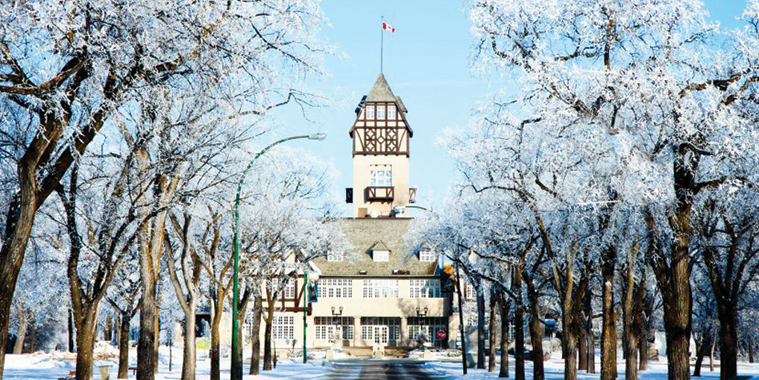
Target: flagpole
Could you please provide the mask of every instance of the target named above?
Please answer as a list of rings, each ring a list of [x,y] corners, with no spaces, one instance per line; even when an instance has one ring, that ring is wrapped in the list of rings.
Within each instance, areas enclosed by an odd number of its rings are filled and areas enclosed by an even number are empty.
[[[380,29],[381,33],[381,69],[380,71],[382,74],[383,70],[383,55],[384,35],[384,16],[381,17],[383,23],[383,27]]]

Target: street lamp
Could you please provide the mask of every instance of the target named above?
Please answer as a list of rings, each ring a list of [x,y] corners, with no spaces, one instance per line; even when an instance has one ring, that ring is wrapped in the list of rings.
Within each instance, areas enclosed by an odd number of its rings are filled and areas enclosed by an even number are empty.
[[[307,313],[308,287],[308,283],[311,282],[316,283],[319,278],[319,274],[315,272],[304,271],[304,281],[303,290],[302,294],[304,299],[303,304],[303,363],[306,364],[307,362]]]
[[[327,137],[326,133],[318,133],[316,134],[295,136],[279,140],[269,145],[259,152],[255,156],[246,167],[240,179],[238,186],[235,203],[234,251],[233,290],[233,297],[232,314],[233,318],[232,335],[232,347],[231,380],[242,380],[242,358],[237,356],[239,343],[237,337],[237,333],[239,329],[239,323],[237,318],[239,298],[239,208],[241,197],[241,191],[246,175],[258,158],[275,146],[284,142],[297,139],[323,140]]]

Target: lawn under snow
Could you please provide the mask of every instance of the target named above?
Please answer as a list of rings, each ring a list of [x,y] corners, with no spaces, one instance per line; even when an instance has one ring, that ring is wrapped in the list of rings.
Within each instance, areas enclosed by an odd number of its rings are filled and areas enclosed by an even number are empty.
[[[76,367],[73,354],[53,352],[18,355],[6,355],[4,379],[26,379],[55,380],[65,376]],[[257,376],[247,376],[249,362],[245,360],[244,379],[248,380],[259,379],[263,380],[284,379],[322,379],[331,367],[323,364],[323,359],[312,360],[307,364],[286,359],[279,362],[277,368],[270,372],[262,372]],[[497,378],[498,371],[490,373],[485,370],[469,369],[467,376],[462,376],[461,363],[456,361],[431,361],[425,367],[432,373],[444,374],[451,379],[486,379]],[[169,353],[168,347],[161,347],[160,367],[156,380],[173,380],[181,378],[181,349],[172,349],[172,371],[168,371]],[[665,360],[657,362],[649,362],[649,370],[639,373],[639,378],[644,380],[667,379],[667,369]],[[563,380],[563,361],[553,358],[545,363],[546,380]],[[94,379],[101,379],[98,368],[101,364],[110,366],[111,379],[116,379],[117,359],[96,360],[94,371]],[[210,360],[202,358],[197,361],[197,380],[209,380]],[[747,375],[759,380],[759,364],[739,363],[739,375]],[[709,372],[709,368],[707,364],[702,369],[702,379],[719,379],[718,369],[714,372]],[[221,363],[222,368],[221,379],[229,378],[229,358],[224,358]],[[578,380],[599,380],[599,374],[590,375],[578,370]],[[531,380],[532,362],[526,362],[526,378]],[[619,379],[624,379],[624,361],[619,361]],[[510,358],[510,376],[514,376],[514,360]],[[131,364],[134,365],[136,350],[132,349],[130,353]],[[134,380],[135,376],[130,371],[129,378]],[[596,370],[600,370],[600,365],[597,361]]]
[[[461,362],[449,362],[429,362],[426,367],[432,372],[445,373],[449,379],[498,379],[498,370],[490,373],[481,369],[468,369],[468,374],[463,377]],[[667,380],[667,364],[663,357],[660,362],[649,362],[648,370],[639,372],[638,378],[648,380]],[[562,360],[553,358],[545,363],[545,380],[563,380],[564,365]],[[739,363],[738,374],[742,376],[746,375],[759,380],[759,364],[753,364]],[[578,380],[599,380],[600,364],[597,360],[596,365],[596,374],[587,374],[583,371],[578,371],[577,376]],[[709,372],[708,360],[702,368],[702,379],[719,379],[719,369],[715,367],[715,372]],[[525,374],[527,380],[532,379],[532,362],[526,362]],[[624,379],[624,361],[619,361],[618,366],[618,379]],[[510,375],[512,379],[514,375],[514,364],[513,357],[510,357]]]
[[[14,379],[56,380],[69,375],[69,371],[76,369],[73,354],[65,353],[39,353],[16,355],[6,354],[5,370],[3,376],[3,380]],[[257,376],[247,376],[249,361],[245,359],[244,368],[244,379],[268,380],[279,379],[321,379],[329,367],[323,365],[323,359],[317,359],[305,364],[288,360],[279,361],[276,369],[270,372],[262,372]],[[182,350],[174,348],[171,352],[172,356],[172,370],[169,372],[169,352],[168,347],[161,347],[159,373],[155,380],[172,380],[181,379]],[[107,359],[103,360],[96,360],[93,373],[96,380],[101,380],[99,366],[104,365],[110,366],[110,379],[116,379],[118,364],[118,359]],[[208,380],[210,376],[210,359],[204,358],[197,361],[196,380]],[[221,379],[229,379],[230,358],[222,358],[221,363]],[[130,367],[135,365],[136,349],[130,350]],[[135,375],[129,370],[129,379],[136,379]]]

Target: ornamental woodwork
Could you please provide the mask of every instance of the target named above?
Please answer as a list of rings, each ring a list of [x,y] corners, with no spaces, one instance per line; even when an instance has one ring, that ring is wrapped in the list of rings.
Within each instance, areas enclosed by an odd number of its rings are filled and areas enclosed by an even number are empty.
[[[365,188],[365,199],[368,201],[392,201],[394,198],[394,187],[370,187]]]
[[[409,143],[410,131],[407,125],[404,114],[394,102],[371,102],[366,104],[356,120],[350,134],[354,141],[353,151],[353,155],[404,155],[409,156]],[[366,118],[366,107],[385,107],[385,118],[379,119],[376,117],[379,112],[374,111],[374,118]],[[395,106],[397,110],[393,118],[388,118],[387,106]]]

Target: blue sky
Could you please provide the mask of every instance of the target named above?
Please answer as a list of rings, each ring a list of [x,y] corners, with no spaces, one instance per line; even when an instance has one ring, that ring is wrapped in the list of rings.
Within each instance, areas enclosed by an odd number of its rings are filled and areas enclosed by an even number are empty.
[[[445,198],[452,179],[457,175],[455,165],[438,142],[446,128],[462,128],[466,126],[473,108],[489,94],[515,84],[496,76],[481,78],[471,73],[469,67],[473,39],[469,32],[470,24],[464,11],[465,4],[461,1],[437,0],[416,1],[404,0],[347,1],[323,0],[323,10],[331,25],[325,27],[322,33],[325,41],[335,46],[337,52],[325,60],[326,76],[307,81],[307,88],[330,98],[328,107],[308,110],[306,121],[295,107],[280,111],[281,134],[286,135],[327,131],[329,137],[323,142],[295,142],[296,146],[307,150],[335,167],[339,175],[334,186],[335,193],[342,196],[344,188],[352,186],[351,142],[348,132],[355,118],[354,110],[361,97],[368,93],[380,70],[381,17],[396,29],[395,33],[384,32],[384,73],[393,92],[402,98],[409,111],[407,118],[415,134],[411,140],[410,183],[418,187],[417,204],[425,206],[438,204]],[[728,28],[740,25],[734,18],[741,15],[746,3],[742,0],[710,0],[704,2],[712,17]],[[350,207],[343,207],[342,214],[350,217]]]

